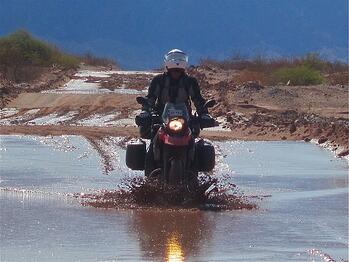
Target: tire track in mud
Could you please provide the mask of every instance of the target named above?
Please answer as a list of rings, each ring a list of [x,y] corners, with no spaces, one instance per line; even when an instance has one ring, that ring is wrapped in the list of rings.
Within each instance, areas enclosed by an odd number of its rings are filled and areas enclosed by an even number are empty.
[[[109,175],[111,171],[115,170],[120,164],[120,158],[118,152],[117,154],[118,148],[126,149],[126,144],[132,137],[114,137],[106,136],[108,137],[97,138],[86,136],[85,138],[96,151],[101,158],[104,175]]]

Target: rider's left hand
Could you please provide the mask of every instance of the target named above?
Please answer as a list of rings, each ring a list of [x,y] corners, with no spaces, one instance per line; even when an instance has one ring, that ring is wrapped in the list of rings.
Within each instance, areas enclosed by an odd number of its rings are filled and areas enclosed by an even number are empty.
[[[201,128],[213,127],[217,125],[215,120],[208,114],[204,114],[200,115],[200,124]]]
[[[203,114],[199,117],[203,120],[209,120],[213,118],[208,114]]]

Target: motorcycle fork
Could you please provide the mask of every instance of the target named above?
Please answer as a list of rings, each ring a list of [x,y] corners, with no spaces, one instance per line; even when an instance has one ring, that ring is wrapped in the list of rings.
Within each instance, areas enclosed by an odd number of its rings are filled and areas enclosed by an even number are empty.
[[[163,144],[163,158],[162,179],[162,183],[174,186],[179,185],[188,184],[186,173],[187,161],[187,156],[188,146],[174,146]]]

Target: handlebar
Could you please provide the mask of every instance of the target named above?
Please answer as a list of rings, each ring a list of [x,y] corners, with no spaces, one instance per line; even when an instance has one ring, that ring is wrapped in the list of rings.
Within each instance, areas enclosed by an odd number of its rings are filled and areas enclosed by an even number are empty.
[[[218,124],[219,123],[212,118],[208,119],[203,119],[197,116],[193,116],[193,117],[190,121],[192,125],[199,125],[200,127],[200,129],[208,128],[217,126]]]
[[[216,121],[212,118],[208,119],[203,119],[199,117],[195,114],[195,115],[191,117],[189,125],[193,125],[201,127],[199,128],[201,129],[206,128],[213,127],[218,125]],[[161,116],[157,113],[151,110],[150,109],[151,120],[152,124],[161,124],[162,120]],[[140,96],[136,98],[137,102],[138,103],[144,107],[149,107],[148,100],[148,99],[149,98]],[[216,100],[207,100],[203,107],[207,109],[208,108],[212,107],[216,104]]]

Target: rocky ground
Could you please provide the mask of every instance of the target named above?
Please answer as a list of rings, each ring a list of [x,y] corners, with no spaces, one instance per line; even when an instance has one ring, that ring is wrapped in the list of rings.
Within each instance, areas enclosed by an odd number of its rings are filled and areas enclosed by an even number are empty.
[[[348,85],[344,86],[330,86],[326,85],[310,86],[263,86],[256,82],[249,81],[242,83],[236,82],[238,71],[226,71],[213,68],[194,68],[190,73],[198,79],[202,88],[205,97],[216,99],[218,103],[211,111],[214,117],[224,117],[227,122],[226,126],[243,137],[261,140],[296,140],[313,141],[330,148],[341,156],[348,155],[349,131]]]
[[[202,135],[211,139],[276,140],[297,140],[312,141],[327,147],[340,156],[348,155],[349,124],[348,119],[348,86],[263,86],[256,82],[238,82],[239,71],[200,67],[191,69],[188,73],[198,78],[204,97],[214,99],[219,103],[210,111],[220,122],[220,127],[203,132]],[[51,135],[74,134],[86,136],[91,140],[105,136],[121,136],[132,137],[137,136],[138,132],[133,120],[134,116],[139,112],[139,106],[135,101],[135,96],[144,95],[152,78],[157,72],[113,71],[101,68],[81,68],[78,72],[70,71],[63,72],[54,70],[41,79],[31,83],[16,85],[7,81],[2,81],[3,106],[0,115],[0,134],[28,134]]]
[[[47,68],[45,68],[43,73],[37,78],[28,82],[20,83],[16,83],[12,81],[6,80],[0,73],[0,108],[3,108],[20,93],[29,92],[40,92],[44,90],[51,89],[55,89],[61,86],[70,80],[77,71],[74,69]]]

